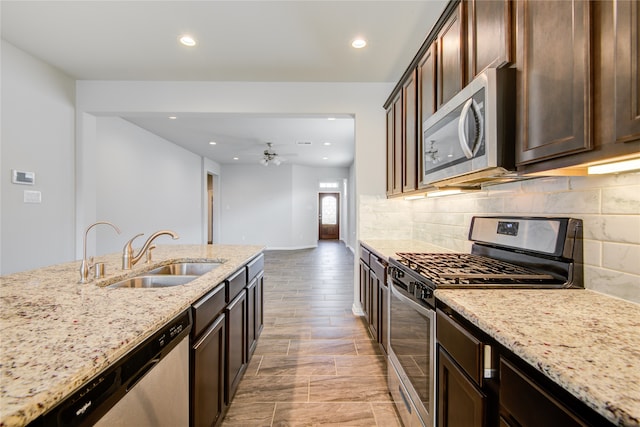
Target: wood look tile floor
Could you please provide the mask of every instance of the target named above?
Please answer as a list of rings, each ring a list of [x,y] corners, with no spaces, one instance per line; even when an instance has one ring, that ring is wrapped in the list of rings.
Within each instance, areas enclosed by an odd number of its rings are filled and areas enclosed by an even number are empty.
[[[317,248],[292,251],[265,251],[264,328],[257,347],[222,425],[226,427],[241,426],[401,426],[386,385],[386,361],[376,342],[371,340],[363,318],[352,314],[354,291],[353,255],[340,241],[321,241]]]

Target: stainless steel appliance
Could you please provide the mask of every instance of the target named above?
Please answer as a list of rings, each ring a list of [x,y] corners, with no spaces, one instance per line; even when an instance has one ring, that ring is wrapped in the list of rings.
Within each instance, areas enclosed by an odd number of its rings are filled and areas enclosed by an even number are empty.
[[[191,312],[188,310],[179,315],[140,345],[81,387],[55,407],[32,422],[29,426],[63,426],[67,427],[84,426],[187,426],[189,422],[189,347],[188,336],[191,329]]]
[[[452,186],[465,187],[472,187],[489,180],[502,178],[514,170],[515,98],[515,70],[490,68],[479,75],[462,90],[423,123],[423,140],[421,153],[423,182],[440,187]]]
[[[389,259],[388,275],[391,288],[389,323],[390,332],[388,386],[405,426],[435,426],[435,336],[436,320],[434,291],[439,288],[531,288],[550,289],[583,287],[582,262],[582,220],[569,218],[510,217],[473,217],[468,237],[473,243],[471,253],[399,253]]]

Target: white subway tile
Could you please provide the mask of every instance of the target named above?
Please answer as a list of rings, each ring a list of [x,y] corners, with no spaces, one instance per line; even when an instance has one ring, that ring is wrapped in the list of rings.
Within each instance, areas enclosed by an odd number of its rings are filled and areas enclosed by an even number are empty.
[[[602,214],[629,214],[640,215],[640,185],[632,185],[630,186],[614,187],[602,189]]]
[[[637,275],[640,275],[640,245],[634,245],[604,242],[602,247],[603,251],[603,267],[609,269]]]

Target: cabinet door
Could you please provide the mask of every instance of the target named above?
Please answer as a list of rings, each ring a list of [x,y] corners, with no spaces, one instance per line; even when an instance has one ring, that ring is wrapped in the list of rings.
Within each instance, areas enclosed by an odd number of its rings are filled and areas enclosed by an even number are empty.
[[[362,261],[360,261],[359,277],[360,291],[359,293],[360,297],[360,303],[366,319],[369,320],[369,301],[368,297],[369,281],[369,267]]]
[[[418,149],[417,98],[417,72],[415,69],[403,84],[403,142],[402,146],[403,154],[403,177],[402,181],[403,187],[403,192],[409,192],[417,189],[417,181],[418,175],[417,171],[418,161]]]
[[[259,273],[249,285],[247,285],[247,314],[247,351],[248,349],[247,361],[251,359],[257,345],[258,339],[263,328],[263,305],[264,301],[263,292],[263,286],[264,278],[263,273]]]
[[[247,309],[247,299],[246,292],[242,292],[226,307],[227,329],[226,354],[226,383],[225,392],[226,404],[230,403],[245,370],[247,361],[246,359]]]
[[[498,67],[511,62],[511,0],[470,0],[466,2],[467,50],[467,82],[471,81],[480,73],[488,67]]]
[[[247,345],[246,343],[247,354],[246,359],[249,361],[257,345],[256,322],[257,290],[257,280],[254,278],[247,286],[246,290],[247,296]]]
[[[480,427],[485,425],[486,397],[475,385],[458,367],[445,351],[438,347],[438,371],[437,402],[437,426],[442,427]]]
[[[394,113],[394,104],[392,103],[386,111],[386,129],[387,133],[386,138],[386,146],[387,150],[386,155],[386,170],[387,174],[386,181],[386,192],[387,196],[393,195],[394,185]]]
[[[221,314],[203,335],[201,339],[193,345],[192,354],[192,371],[191,426],[196,427],[210,427],[216,424],[225,408],[224,390],[225,378],[225,371],[224,366],[226,330],[225,325],[225,315]]]
[[[385,282],[381,282],[380,285],[379,300],[380,304],[379,317],[379,340],[382,348],[385,354],[389,353],[388,352],[388,328],[389,296],[389,289]]]
[[[417,135],[417,159],[418,167],[416,172],[418,176],[418,184],[419,188],[423,188],[425,184],[423,180],[424,171],[422,162],[423,126],[424,121],[434,114],[436,110],[436,41],[427,49],[417,66],[418,90],[418,112]]]
[[[393,104],[394,125],[393,130],[394,135],[393,140],[393,185],[392,194],[398,194],[402,193],[402,187],[403,147],[403,102],[402,91],[400,93]]]
[[[592,103],[591,95],[592,89],[590,51],[590,2],[578,0],[566,1],[545,1],[523,0],[517,2],[517,60],[519,73],[518,88],[519,110],[517,164],[521,165],[592,149],[590,128]]]
[[[500,416],[504,423],[526,427],[544,426],[549,427],[583,427],[587,426],[567,409],[510,362],[501,358],[500,363]]]
[[[640,33],[638,29],[640,25],[640,6],[637,0],[620,0],[615,2],[616,12],[615,49],[615,79],[616,83],[615,128],[616,132],[615,143],[640,141]]]
[[[379,337],[378,338],[379,306],[379,280],[377,276],[373,270],[369,270],[369,286],[368,291],[370,300],[369,305],[370,310],[369,315],[369,328],[372,336],[374,340],[378,341]]]
[[[445,103],[461,90],[465,83],[463,49],[464,51],[463,37],[462,12],[463,2],[456,8],[438,35],[437,40],[437,48],[438,52],[437,59],[437,93],[438,107]]]

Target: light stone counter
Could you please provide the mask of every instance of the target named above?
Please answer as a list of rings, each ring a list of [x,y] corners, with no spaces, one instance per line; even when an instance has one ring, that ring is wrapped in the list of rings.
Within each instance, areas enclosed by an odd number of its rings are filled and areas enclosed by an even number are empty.
[[[470,290],[437,290],[435,296],[525,361],[615,424],[623,426],[640,426],[640,305],[588,290],[579,289],[571,290]],[[379,256],[387,259],[399,252],[452,252],[447,249],[412,240],[363,240],[361,244]]]
[[[640,426],[640,305],[587,290],[437,290],[435,296],[514,353],[616,425],[625,426]]]
[[[441,253],[449,253],[453,251],[416,240],[375,240],[373,239],[360,241],[360,244],[372,252],[376,253],[380,257],[387,260],[391,257],[394,257],[397,252],[418,252]]]
[[[0,426],[22,426],[48,410],[70,393],[124,355],[262,251],[261,246],[211,245],[159,245],[153,252],[154,261],[149,265],[142,261],[131,270],[126,272],[121,269],[121,253],[96,257],[96,262],[106,262],[106,278],[86,284],[78,284],[80,261],[0,277]],[[156,266],[177,261],[224,261],[223,265],[185,285],[165,288],[143,289],[108,289],[104,286],[151,269]]]

